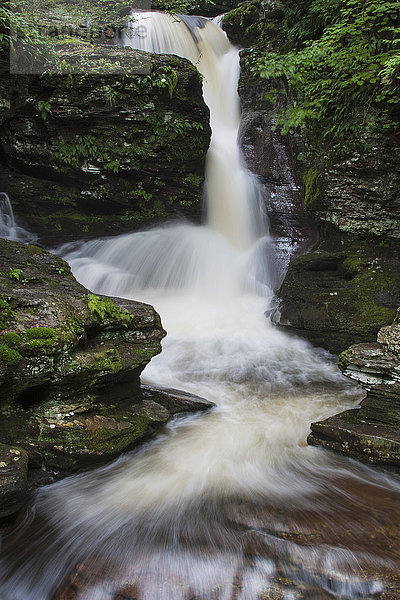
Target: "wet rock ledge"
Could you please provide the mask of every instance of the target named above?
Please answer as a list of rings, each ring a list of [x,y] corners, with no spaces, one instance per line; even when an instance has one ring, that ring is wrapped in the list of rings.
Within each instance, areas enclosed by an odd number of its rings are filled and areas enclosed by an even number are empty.
[[[176,413],[209,408],[213,404],[178,392],[141,389],[139,375],[150,359],[161,351],[161,340],[165,335],[158,313],[147,304],[92,294],[75,280],[66,262],[41,248],[0,240],[1,271],[0,276],[0,518],[12,514],[22,506],[29,480],[41,480],[92,466],[111,459],[146,438]]]
[[[339,356],[339,366],[345,375],[359,382],[367,392],[367,396],[362,402],[360,408],[346,411],[322,421],[312,424],[308,442],[313,445],[319,445],[349,455],[362,461],[400,469],[400,307],[392,325],[380,329],[376,343],[364,343],[353,345]]]

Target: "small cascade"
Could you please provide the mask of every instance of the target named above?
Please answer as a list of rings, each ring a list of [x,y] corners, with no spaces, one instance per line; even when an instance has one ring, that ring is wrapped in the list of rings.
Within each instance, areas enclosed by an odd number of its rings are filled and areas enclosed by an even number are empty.
[[[38,237],[32,234],[23,228],[17,225],[10,200],[8,194],[4,192],[0,192],[0,238],[2,238],[25,243],[34,242]]]

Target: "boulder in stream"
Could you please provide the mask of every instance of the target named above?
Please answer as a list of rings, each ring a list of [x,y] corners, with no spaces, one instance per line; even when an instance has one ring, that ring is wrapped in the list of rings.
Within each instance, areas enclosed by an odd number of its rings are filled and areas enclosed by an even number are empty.
[[[369,463],[383,465],[400,469],[400,310],[392,325],[381,329],[378,334],[378,342],[358,344],[352,346],[339,356],[339,365],[345,375],[361,384],[368,393],[359,408],[348,410],[320,422],[312,423],[308,443],[315,445],[321,445]]]

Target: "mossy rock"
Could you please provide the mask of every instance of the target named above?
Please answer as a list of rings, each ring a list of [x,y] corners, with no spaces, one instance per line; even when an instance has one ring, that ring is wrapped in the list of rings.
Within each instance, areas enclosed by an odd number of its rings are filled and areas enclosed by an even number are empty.
[[[91,395],[85,397],[55,398],[26,406],[16,405],[3,412],[0,424],[0,438],[6,442],[18,443],[28,453],[31,467],[37,467],[44,465],[48,468],[60,470],[64,473],[95,466],[108,461],[141,443],[158,430],[175,414],[208,410],[214,406],[210,401],[176,390],[164,390],[146,387],[142,391],[133,389],[129,383],[116,392],[115,387],[111,385],[95,398]]]
[[[293,330],[313,343],[338,353],[355,343],[368,342],[375,342],[378,330],[393,321],[400,298],[400,249],[397,242],[391,241],[381,245],[379,240],[373,239],[368,241],[362,240],[343,243],[343,250],[334,252],[316,251],[296,259],[292,262],[280,291],[280,326]]]
[[[134,230],[155,223],[184,216],[200,220],[205,157],[210,139],[209,112],[203,100],[201,78],[196,68],[188,61],[175,56],[153,55],[126,48],[68,44],[62,47],[63,57],[70,62],[83,60],[86,68],[73,75],[30,76],[20,91],[21,98],[16,103],[17,93],[11,98],[13,118],[4,123],[2,139],[8,167],[0,173],[0,189],[6,190],[12,201],[15,214],[28,229],[37,233],[42,244],[53,246],[69,240],[115,234]],[[51,108],[44,118],[37,105],[46,101]]]
[[[109,385],[111,381],[128,380],[132,387],[137,389],[139,385],[139,375],[152,356],[161,351],[160,339],[165,335],[158,316],[151,306],[126,300],[102,297],[91,294],[74,279],[68,265],[61,259],[39,248],[2,240],[0,244],[0,252],[3,268],[0,274],[0,407],[15,402],[22,396],[21,403],[49,401],[53,398],[91,395],[96,398],[99,389]]]
[[[319,445],[368,463],[387,466],[400,471],[400,386],[398,383],[389,385],[379,385],[372,388],[367,397],[361,404],[361,408],[349,410],[322,421],[311,424],[311,433],[308,438],[308,443],[312,445]]]
[[[275,43],[279,37],[284,14],[281,2],[273,0],[251,0],[246,2],[242,2],[238,7],[228,12],[223,16],[222,25],[232,43],[241,47],[259,46],[264,47],[273,39]]]

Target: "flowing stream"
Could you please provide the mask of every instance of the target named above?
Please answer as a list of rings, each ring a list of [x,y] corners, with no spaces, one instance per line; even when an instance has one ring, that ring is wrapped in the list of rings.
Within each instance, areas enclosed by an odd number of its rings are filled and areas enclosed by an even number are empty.
[[[49,600],[60,582],[81,562],[88,571],[85,585],[68,598],[83,600],[137,599],[142,600],[220,600],[368,598],[383,591],[383,574],[399,566],[398,548],[390,546],[388,533],[393,522],[399,522],[399,480],[350,460],[306,445],[309,423],[356,405],[362,397],[360,390],[341,376],[331,356],[277,330],[265,316],[274,299],[269,284],[273,277],[273,249],[254,177],[246,170],[236,141],[240,115],[236,89],[239,72],[238,52],[215,24],[203,18],[141,13],[137,16],[149,31],[141,49],[180,54],[190,59],[204,75],[204,93],[211,110],[212,141],[207,161],[207,223],[203,225],[176,224],[119,237],[70,245],[62,250],[79,281],[95,292],[147,301],[156,307],[168,332],[161,354],[154,358],[143,373],[142,382],[185,390],[214,401],[217,407],[208,413],[175,419],[155,441],[101,469],[68,478],[39,491],[34,509],[36,523],[35,538],[23,549],[0,587],[1,600]]]

